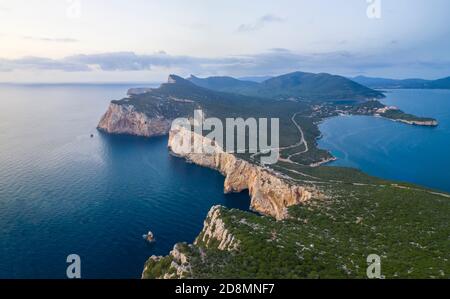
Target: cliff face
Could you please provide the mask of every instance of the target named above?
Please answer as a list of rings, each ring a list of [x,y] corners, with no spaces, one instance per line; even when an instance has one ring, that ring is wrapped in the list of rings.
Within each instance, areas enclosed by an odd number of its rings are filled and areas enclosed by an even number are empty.
[[[152,256],[146,263],[142,276],[143,279],[149,278],[164,279],[180,279],[192,277],[192,262],[193,256],[197,256],[202,259],[205,258],[203,249],[217,249],[223,251],[235,251],[239,249],[240,241],[236,239],[234,235],[230,232],[222,218],[221,211],[223,207],[219,206],[213,206],[210,211],[204,223],[204,227],[202,231],[195,241],[194,245],[190,245],[183,243],[176,244],[173,249],[167,257],[159,256]],[[155,272],[155,268],[160,268],[160,272]]]
[[[225,224],[221,218],[221,206],[215,206],[211,208],[211,209],[204,223],[204,227],[198,238],[195,240],[194,246],[203,245],[208,248],[215,242],[218,243],[217,249],[224,251],[228,251],[237,250],[240,242],[236,239],[234,235],[230,233]]]
[[[248,189],[251,197],[251,207],[253,210],[263,214],[272,216],[279,220],[285,219],[288,215],[287,208],[308,201],[314,197],[321,197],[320,193],[315,189],[291,184],[268,170],[237,158],[233,155],[225,152],[219,147],[215,145],[208,139],[183,128],[175,128],[170,131],[169,138],[169,148],[173,153],[201,166],[208,167],[219,171],[225,176],[224,193],[241,192]],[[190,137],[192,141],[192,150],[185,150],[186,142]]]
[[[142,275],[142,279],[152,278],[153,279],[179,279],[188,278],[191,274],[192,268],[191,270],[190,259],[186,250],[186,249],[190,250],[194,247],[192,245],[182,244],[176,244],[173,249],[167,257],[159,256],[153,256],[148,260],[146,264]],[[156,265],[160,265],[161,270],[157,273],[152,273]]]
[[[171,126],[172,120],[168,120],[163,117],[158,117],[149,118],[146,114],[136,111],[132,105],[120,105],[111,103],[108,110],[102,118],[98,126],[98,129],[111,134],[126,134],[147,137],[159,136],[166,135],[169,131]]]

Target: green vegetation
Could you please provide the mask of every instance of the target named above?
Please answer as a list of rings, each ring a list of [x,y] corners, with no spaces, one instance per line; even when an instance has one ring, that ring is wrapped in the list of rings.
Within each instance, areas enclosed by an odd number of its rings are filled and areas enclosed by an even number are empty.
[[[239,80],[231,77],[212,77],[203,79],[193,76],[191,76],[188,80],[198,86],[206,88],[212,90],[224,92],[231,92],[239,94],[245,94],[249,90],[257,88],[259,84],[255,82]]]
[[[419,122],[431,122],[435,121],[435,119],[429,118],[418,117],[414,115],[408,114],[400,110],[389,110],[386,112],[381,114],[381,116],[394,120],[401,120]]]
[[[383,94],[359,84],[344,77],[322,73],[318,74],[299,72],[292,73],[269,79],[261,83],[242,81],[233,78],[225,77],[214,77],[203,79],[192,77],[189,80],[197,85],[214,90],[230,92],[259,97],[278,99],[288,99],[292,98],[309,101],[342,100],[354,99],[383,98]]]
[[[366,278],[367,258],[370,254],[378,254],[382,261],[382,275],[387,278],[449,278],[450,268],[448,252],[450,248],[450,229],[448,225],[450,210],[449,198],[430,194],[425,191],[416,191],[383,185],[363,186],[340,184],[329,185],[334,199],[326,200],[314,200],[305,205],[292,207],[290,211],[291,219],[278,222],[269,217],[264,217],[241,211],[222,208],[221,213],[227,229],[240,241],[239,251],[219,251],[213,243],[206,247],[201,243],[191,252],[190,261],[192,268],[191,277],[196,278]]]
[[[167,273],[171,274],[170,266],[173,260],[174,259],[170,256],[166,256],[168,257],[164,257],[159,260],[151,259],[149,259],[145,265],[146,270],[147,269],[148,270],[144,272],[143,278],[146,279],[155,279],[160,277]]]

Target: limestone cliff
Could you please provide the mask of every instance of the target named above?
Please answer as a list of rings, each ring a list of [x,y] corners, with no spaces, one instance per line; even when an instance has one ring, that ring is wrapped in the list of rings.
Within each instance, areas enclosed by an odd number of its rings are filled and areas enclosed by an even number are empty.
[[[202,245],[209,247],[215,242],[218,244],[216,248],[223,251],[227,251],[238,250],[240,242],[236,239],[234,235],[230,233],[221,217],[221,206],[214,206],[210,210],[206,219],[204,223],[204,227],[198,238],[197,238],[194,244],[195,246]]]
[[[210,211],[204,223],[204,227],[202,231],[195,241],[194,245],[190,245],[183,243],[176,244],[168,256],[152,256],[146,263],[142,276],[143,279],[149,278],[166,279],[180,279],[192,277],[192,262],[193,256],[204,258],[203,249],[217,249],[223,251],[237,251],[239,248],[240,241],[236,239],[234,235],[230,232],[222,218],[221,211],[223,207],[219,206],[213,206]],[[159,268],[159,272],[155,270]]]
[[[161,116],[149,117],[145,114],[137,111],[132,105],[120,105],[113,103],[111,103],[108,110],[102,118],[98,126],[99,130],[112,134],[125,134],[148,137],[159,136],[166,135],[169,131],[171,126],[172,120],[169,120]]]
[[[218,146],[208,139],[183,128],[178,127],[171,130],[169,136],[169,148],[173,153],[201,166],[208,167],[219,171],[225,176],[224,193],[240,192],[248,189],[251,197],[251,209],[262,214],[273,216],[278,220],[284,219],[288,216],[287,212],[287,208],[291,206],[300,204],[309,200],[314,197],[321,197],[321,194],[314,187],[304,187],[289,183],[287,180],[267,169],[237,158],[232,154],[226,153]],[[186,149],[186,140],[191,139],[192,148]]]
[[[142,279],[152,278],[153,279],[180,279],[187,278],[191,275],[191,271],[190,258],[186,252],[193,249],[193,245],[181,244],[175,244],[174,248],[167,257],[159,256],[152,256],[147,262],[145,266],[144,270],[142,274]],[[156,265],[159,265],[160,270],[157,272],[155,272]]]

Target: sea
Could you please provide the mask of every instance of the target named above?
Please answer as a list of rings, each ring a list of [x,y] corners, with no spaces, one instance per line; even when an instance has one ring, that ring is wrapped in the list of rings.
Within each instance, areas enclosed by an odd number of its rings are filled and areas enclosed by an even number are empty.
[[[153,255],[167,255],[177,242],[193,242],[203,227],[204,220],[211,207],[218,204],[243,210],[249,210],[250,201],[248,193],[224,195],[224,178],[218,172],[193,165],[169,154],[166,137],[149,139],[126,136],[111,136],[97,132],[96,127],[111,100],[124,98],[129,86],[121,85],[1,85],[0,93],[0,278],[13,279],[28,279],[67,278],[67,256],[75,254],[81,258],[81,278],[121,278],[140,279],[146,260]],[[157,242],[149,243],[142,236],[151,230]]]
[[[146,261],[151,255],[167,255],[177,241],[192,243],[203,227],[203,222],[211,207],[218,204],[247,211],[251,202],[247,193],[223,195],[224,178],[218,172],[187,163],[182,159],[170,155],[167,146],[167,136],[149,139],[129,136],[112,136],[98,132],[95,127],[111,100],[123,98],[130,85],[95,84],[83,85],[14,85],[2,84],[0,91],[0,279],[33,278],[66,278],[67,256],[75,254],[81,258],[81,278],[140,278]],[[398,106],[407,112],[437,118],[441,125],[436,128],[415,127],[371,117],[339,117],[330,119],[321,124],[323,135],[319,145],[333,152],[339,159],[334,165],[358,168],[370,174],[391,179],[415,183],[439,190],[450,191],[450,91],[431,90],[392,90],[387,93],[386,104]],[[142,236],[151,230],[157,240],[153,243],[146,242]]]

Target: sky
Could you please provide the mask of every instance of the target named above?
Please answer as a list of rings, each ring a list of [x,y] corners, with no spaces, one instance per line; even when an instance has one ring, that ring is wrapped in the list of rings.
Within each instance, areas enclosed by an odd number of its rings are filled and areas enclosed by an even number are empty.
[[[277,75],[294,71],[325,72],[349,76],[359,75],[398,78],[423,78],[434,79],[450,76],[450,1],[446,0],[249,0],[164,0],[0,0],[0,82],[162,82],[171,72],[185,77],[191,74],[199,76],[224,75],[237,77]]]

